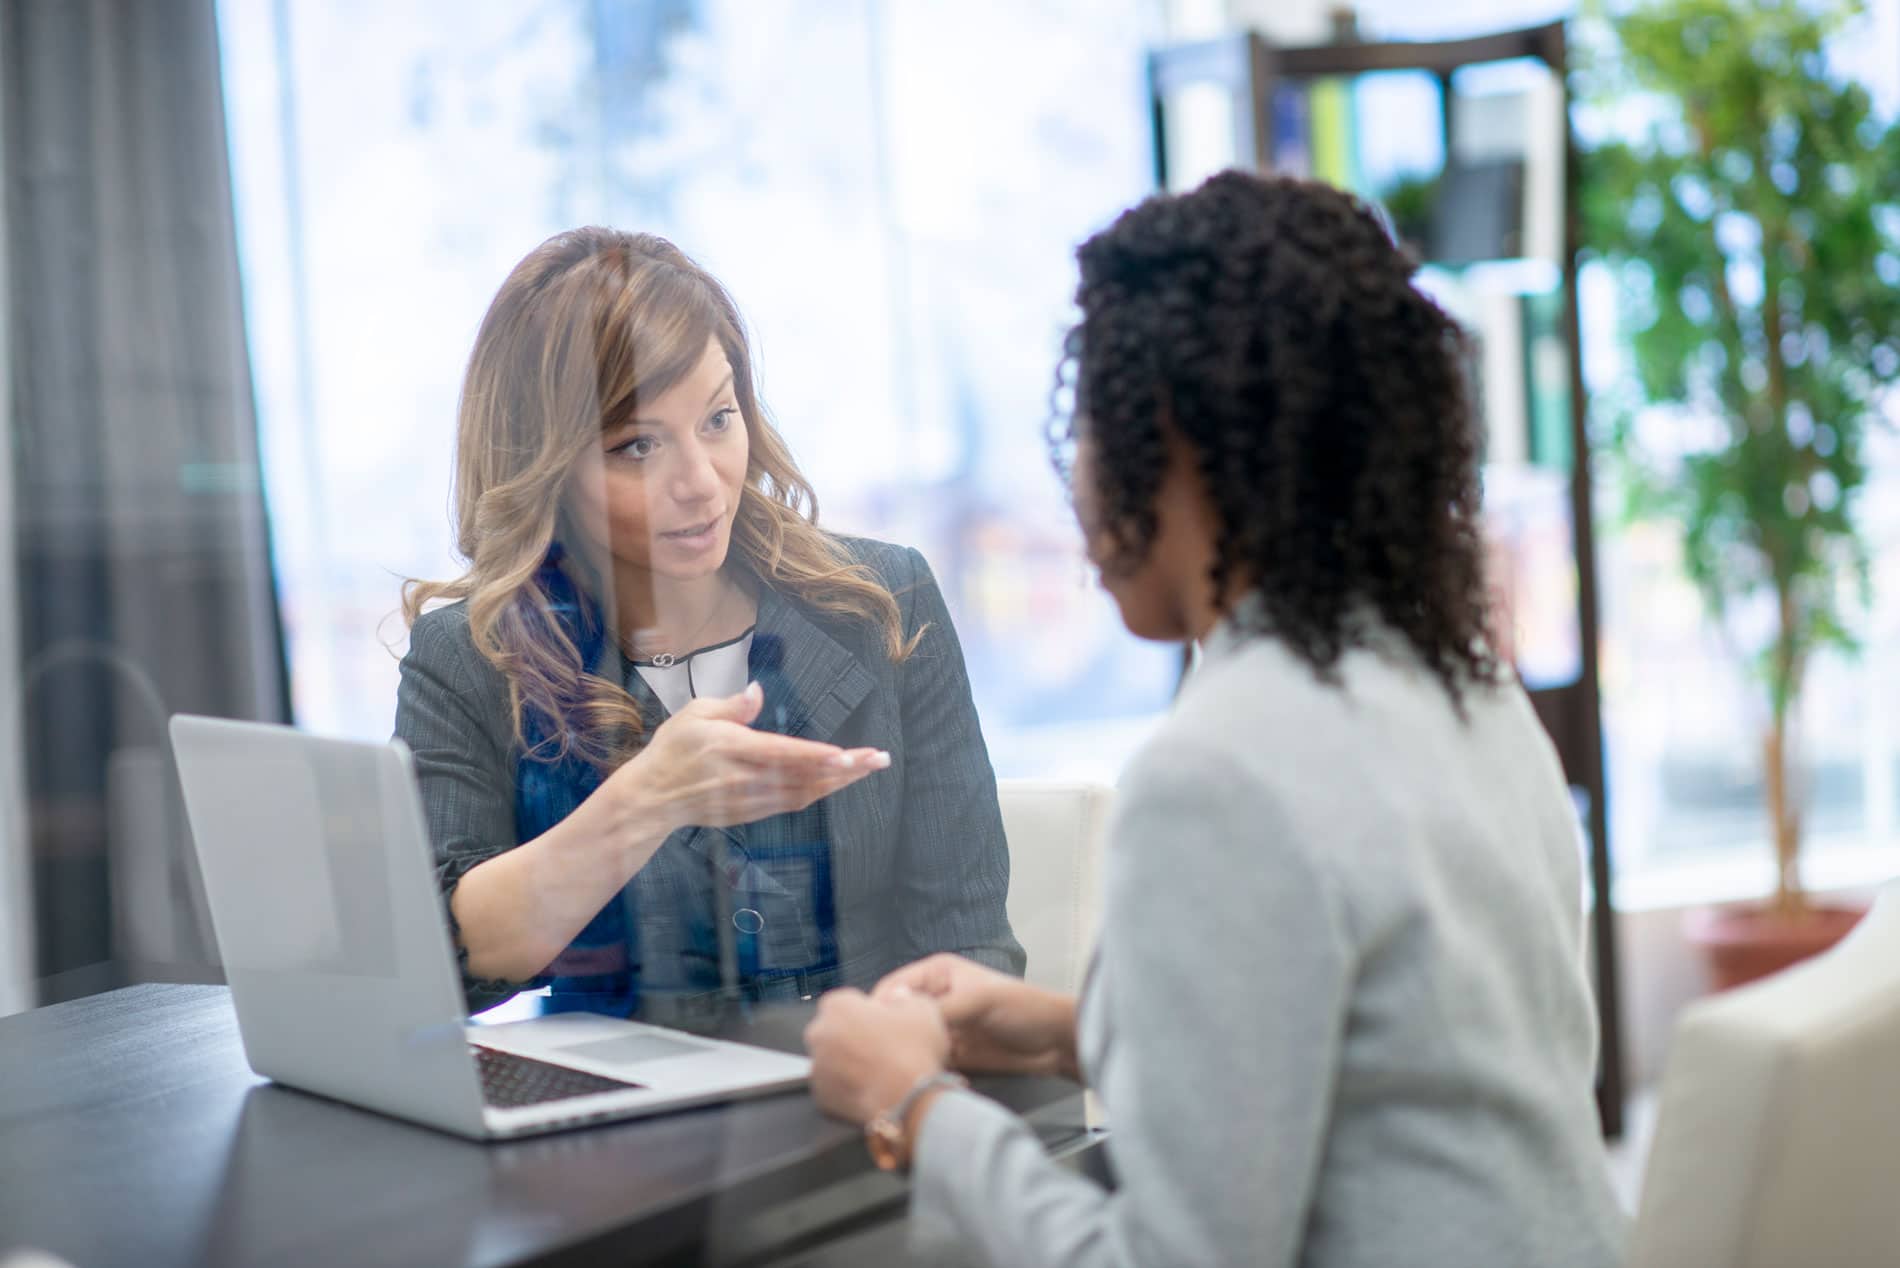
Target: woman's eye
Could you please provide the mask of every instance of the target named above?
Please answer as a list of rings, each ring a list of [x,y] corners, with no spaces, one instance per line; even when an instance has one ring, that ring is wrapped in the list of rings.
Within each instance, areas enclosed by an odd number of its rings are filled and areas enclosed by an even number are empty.
[[[641,435],[632,438],[610,448],[608,452],[615,455],[627,457],[637,461],[649,457],[657,447],[657,441],[651,436]]]
[[[738,410],[734,407],[729,406],[720,410],[711,416],[705,424],[706,430],[711,433],[718,433],[728,430],[738,418]]]

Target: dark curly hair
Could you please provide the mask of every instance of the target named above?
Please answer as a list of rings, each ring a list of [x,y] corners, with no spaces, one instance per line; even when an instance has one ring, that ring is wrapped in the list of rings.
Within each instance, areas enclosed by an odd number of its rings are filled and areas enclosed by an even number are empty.
[[[1321,183],[1228,171],[1186,194],[1150,197],[1079,247],[1081,320],[1070,333],[1057,379],[1058,400],[1072,387],[1073,411],[1059,409],[1051,432],[1058,469],[1080,419],[1097,455],[1094,480],[1117,569],[1140,566],[1156,535],[1154,500],[1167,466],[1166,432],[1175,432],[1195,455],[1221,530],[1210,583],[1219,597],[1239,578],[1258,590],[1263,604],[1241,619],[1279,638],[1329,681],[1343,652],[1366,640],[1365,604],[1408,640],[1457,701],[1467,683],[1496,680],[1501,668],[1485,637],[1486,594],[1478,519],[1480,439],[1467,378],[1467,340],[1455,322],[1411,282],[1414,265],[1366,203]]]

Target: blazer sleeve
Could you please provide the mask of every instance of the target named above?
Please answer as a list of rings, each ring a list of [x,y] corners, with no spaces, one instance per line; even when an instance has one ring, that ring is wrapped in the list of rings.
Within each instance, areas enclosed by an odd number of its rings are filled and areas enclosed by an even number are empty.
[[[509,726],[504,684],[474,646],[463,611],[450,607],[425,614],[412,626],[409,650],[401,662],[394,734],[412,751],[444,908],[461,969],[467,1006],[472,1013],[495,1005],[531,984],[472,977],[449,900],[466,872],[516,845]]]
[[[911,549],[904,551],[914,571],[909,586],[898,589],[908,634],[927,627],[913,655],[897,668],[903,742],[903,807],[899,865],[900,931],[911,958],[950,950],[1020,977],[1026,955],[1011,930],[1006,912],[1010,868],[994,774],[980,727],[961,648],[940,589],[922,555]]]
[[[925,1254],[960,1246],[986,1264],[1056,1268],[1166,1268],[1235,1263],[1291,1268],[1300,1258],[1308,1208],[1318,1183],[1355,961],[1346,911],[1329,877],[1296,845],[1286,847],[1285,816],[1216,751],[1162,754],[1130,771],[1110,836],[1108,901],[1098,978],[1087,1007],[1105,1009],[1106,1050],[1089,1069],[1114,1124],[1110,1150],[1118,1186],[1112,1193],[1051,1161],[1019,1118],[969,1091],[942,1096],[923,1124],[913,1184],[913,1236]]]

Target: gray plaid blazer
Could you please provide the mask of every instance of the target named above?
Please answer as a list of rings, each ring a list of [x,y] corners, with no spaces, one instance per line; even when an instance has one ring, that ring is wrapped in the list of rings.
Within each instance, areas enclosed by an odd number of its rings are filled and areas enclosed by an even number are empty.
[[[925,628],[921,644],[903,665],[890,662],[877,631],[861,623],[818,612],[762,585],[754,647],[773,639],[782,650],[779,687],[790,704],[773,729],[846,747],[875,746],[891,753],[892,765],[803,811],[725,832],[691,827],[672,834],[619,898],[636,926],[640,976],[647,987],[681,993],[721,984],[719,963],[707,963],[706,931],[731,914],[718,906],[713,878],[737,853],[747,876],[746,921],[765,926],[747,941],[746,984],[754,996],[809,995],[836,985],[868,987],[886,972],[921,955],[950,950],[1020,975],[1026,958],[1005,917],[1009,867],[994,779],[957,638],[939,587],[917,551],[870,540],[843,538],[841,542],[897,596],[907,634]],[[394,732],[413,751],[445,904],[466,871],[520,843],[514,802],[521,750],[513,735],[505,678],[474,648],[464,604],[427,612],[416,621],[402,665]],[[531,984],[475,979],[463,969],[470,1011],[490,1006]],[[636,672],[622,672],[652,731],[667,712]]]

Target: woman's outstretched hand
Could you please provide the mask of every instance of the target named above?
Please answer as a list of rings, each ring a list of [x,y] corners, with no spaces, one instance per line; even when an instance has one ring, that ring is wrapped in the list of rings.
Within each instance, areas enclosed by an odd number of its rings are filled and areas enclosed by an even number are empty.
[[[626,800],[643,815],[655,816],[667,831],[686,826],[727,827],[797,811],[890,765],[889,754],[873,748],[845,749],[829,744],[754,730],[751,725],[764,703],[761,689],[755,682],[733,697],[695,699],[656,728],[645,748],[611,775],[606,783],[630,794]]]

